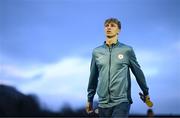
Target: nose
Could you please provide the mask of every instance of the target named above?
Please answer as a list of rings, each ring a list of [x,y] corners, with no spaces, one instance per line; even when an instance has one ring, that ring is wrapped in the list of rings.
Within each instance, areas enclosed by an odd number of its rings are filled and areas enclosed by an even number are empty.
[[[107,30],[111,30],[111,27],[109,26],[108,25]]]

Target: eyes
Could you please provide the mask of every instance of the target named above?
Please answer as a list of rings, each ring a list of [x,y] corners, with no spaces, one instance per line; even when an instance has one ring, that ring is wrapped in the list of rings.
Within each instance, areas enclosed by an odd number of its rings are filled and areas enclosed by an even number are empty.
[[[105,24],[106,29],[108,27],[117,27],[117,25],[113,23],[108,23],[110,24]]]

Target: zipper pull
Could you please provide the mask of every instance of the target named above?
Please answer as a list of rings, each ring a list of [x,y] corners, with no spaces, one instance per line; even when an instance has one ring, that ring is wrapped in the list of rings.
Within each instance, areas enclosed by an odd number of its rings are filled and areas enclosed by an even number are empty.
[[[110,46],[109,49],[110,53],[112,50],[112,46]]]

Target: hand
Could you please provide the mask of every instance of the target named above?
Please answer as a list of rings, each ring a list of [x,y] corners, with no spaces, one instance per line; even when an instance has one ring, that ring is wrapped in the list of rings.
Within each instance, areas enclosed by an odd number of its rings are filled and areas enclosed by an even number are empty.
[[[147,96],[143,95],[145,94],[139,93],[140,97],[141,98],[143,102],[145,102],[148,107],[152,107],[153,105],[153,103],[150,99],[149,95],[145,95]]]
[[[153,105],[153,103],[150,99],[149,95],[145,96],[145,103],[146,103],[148,107],[152,107]]]
[[[91,102],[87,102],[86,108],[86,112],[89,114],[93,112],[93,103]]]

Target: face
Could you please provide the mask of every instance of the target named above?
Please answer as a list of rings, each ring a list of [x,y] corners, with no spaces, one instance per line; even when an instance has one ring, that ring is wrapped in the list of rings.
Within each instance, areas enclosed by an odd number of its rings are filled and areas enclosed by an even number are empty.
[[[116,24],[112,22],[108,23],[106,23],[105,26],[105,32],[107,37],[113,37],[117,35],[118,35],[119,31],[120,31],[117,24]]]

